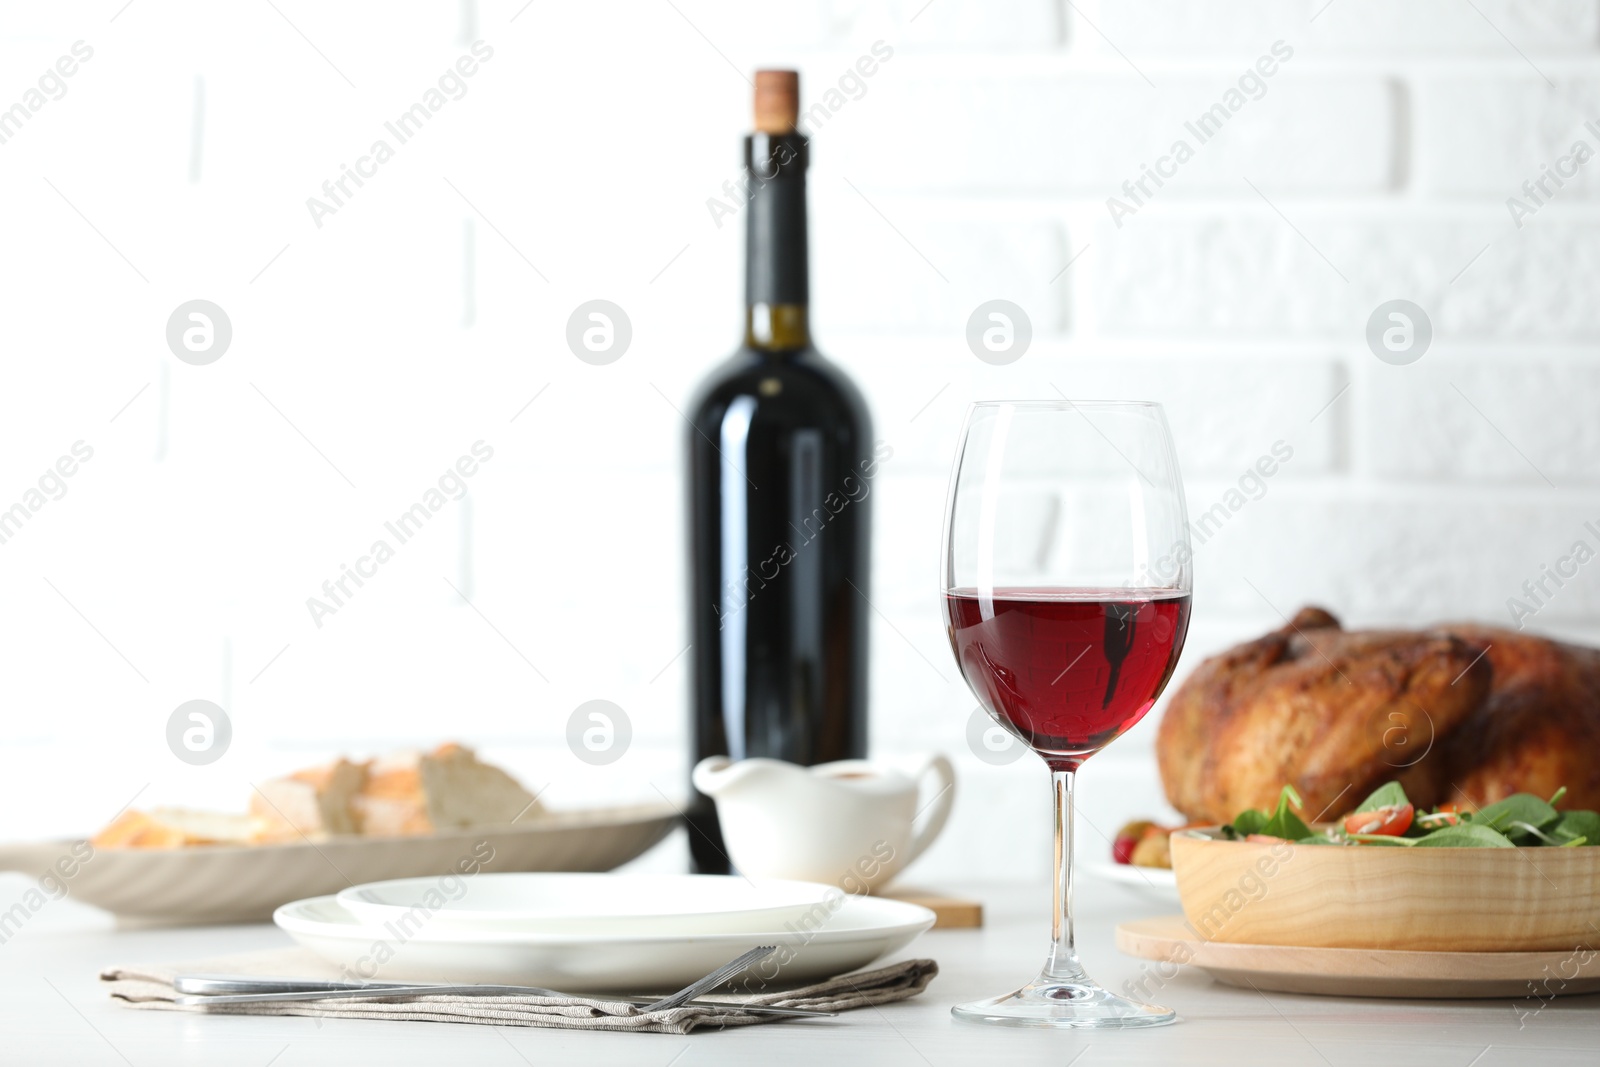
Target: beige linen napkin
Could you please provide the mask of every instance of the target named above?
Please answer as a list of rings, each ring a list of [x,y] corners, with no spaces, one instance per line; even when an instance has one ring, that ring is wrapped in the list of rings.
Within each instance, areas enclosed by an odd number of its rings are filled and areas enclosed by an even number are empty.
[[[333,1018],[382,1019],[601,1030],[623,1030],[683,1034],[699,1029],[782,1021],[784,1017],[711,1010],[693,1005],[647,1014],[633,1004],[596,998],[545,998],[529,996],[423,996],[391,1000],[332,1000],[204,1006],[174,1004],[173,980],[180,974],[232,974],[332,979],[340,977],[335,968],[310,951],[296,947],[176,964],[139,965],[107,968],[99,976],[113,999],[135,1008],[211,1013],[314,1016]],[[753,995],[715,994],[719,1001],[836,1011],[843,1011],[902,1000],[918,995],[939,972],[935,961],[914,959],[785,991]]]

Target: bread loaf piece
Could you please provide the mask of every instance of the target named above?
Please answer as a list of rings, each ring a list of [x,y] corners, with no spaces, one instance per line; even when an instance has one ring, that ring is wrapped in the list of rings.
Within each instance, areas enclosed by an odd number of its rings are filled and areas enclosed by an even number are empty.
[[[536,799],[506,772],[479,761],[470,749],[448,742],[429,754],[405,753],[372,762],[363,788],[351,802],[360,833],[375,836],[399,836],[514,822],[540,811]]]
[[[256,786],[250,802],[250,812],[258,821],[261,841],[321,840],[330,836],[357,833],[357,826],[352,809],[352,799],[367,781],[368,765],[339,758],[328,764],[302,770],[288,776],[265,781]]]
[[[541,810],[535,798],[508,773],[479,761],[470,749],[448,742],[428,754],[409,752],[359,764],[342,758],[255,786],[248,815],[157,808],[148,812],[126,811],[90,840],[95,847],[170,848],[199,845],[277,844],[321,840],[342,835],[407,836],[524,821]]]
[[[173,808],[157,808],[147,812],[130,809],[124,812],[92,838],[90,843],[97,848],[132,848],[161,849],[193,846],[246,845],[256,842],[260,827],[249,815],[207,812]]]

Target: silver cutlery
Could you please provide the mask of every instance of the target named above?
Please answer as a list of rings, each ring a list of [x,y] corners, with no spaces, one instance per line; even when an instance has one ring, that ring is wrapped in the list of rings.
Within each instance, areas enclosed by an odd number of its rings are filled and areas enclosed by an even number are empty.
[[[646,1005],[643,1010],[647,1013],[675,1008],[722,985],[735,975],[776,952],[776,946],[766,945],[753,948],[676,993]]]
[[[743,954],[676,993],[661,999],[599,995],[584,998],[543,987],[515,985],[378,982],[359,983],[243,975],[196,974],[178,976],[174,981],[177,1005],[198,1006],[305,1001],[329,999],[376,999],[436,995],[512,995],[620,1001],[641,1007],[646,1012],[666,1010],[694,1001],[694,1006],[719,1011],[794,1017],[835,1017],[835,1012],[700,1000],[696,999],[775,951],[775,946],[760,946]]]
[[[204,996],[207,1001],[221,1003],[229,1002],[216,999],[222,996],[248,996],[270,994],[304,994],[306,999],[313,999],[316,993],[371,992],[375,997],[400,995],[395,991],[424,988],[435,991],[459,988],[470,988],[503,996],[513,992],[523,995],[563,997],[572,995],[541,987],[485,984],[386,982],[348,982],[241,975],[196,974],[180,976],[174,980],[173,987],[178,993]]]

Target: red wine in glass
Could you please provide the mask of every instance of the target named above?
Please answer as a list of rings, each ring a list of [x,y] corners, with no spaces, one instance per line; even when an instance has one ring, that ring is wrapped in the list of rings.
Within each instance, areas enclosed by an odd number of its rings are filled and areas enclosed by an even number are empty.
[[[1187,631],[1191,596],[1175,590],[1000,588],[985,596],[969,588],[946,593],[947,618],[954,652],[967,683],[992,714],[1005,722],[1055,769],[1071,770],[1143,718],[1170,679]]]
[[[1050,768],[1052,799],[1052,918],[1049,956],[1035,979],[1006,994],[953,1005],[954,1017],[982,1024],[1075,1028],[1124,1028],[1162,1025],[1175,1021],[1175,1011],[1115,993],[1092,980],[1077,956],[1072,916],[1075,782],[1080,764],[1147,715],[1173,673],[1188,627],[1193,577],[1185,495],[1172,439],[1160,405],[1138,401],[1074,401],[1061,400],[983,401],[970,407],[951,478],[943,541],[942,596],[952,647],[966,682],[991,715],[1032,747]]]

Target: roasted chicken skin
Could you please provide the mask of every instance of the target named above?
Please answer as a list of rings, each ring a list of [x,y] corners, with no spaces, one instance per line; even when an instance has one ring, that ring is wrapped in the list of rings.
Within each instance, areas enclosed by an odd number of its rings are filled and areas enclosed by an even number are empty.
[[[1600,650],[1576,646],[1509,630],[1464,624],[1445,627],[1450,633],[1486,650],[1485,658],[1492,668],[1492,683],[1487,699],[1454,731],[1442,740],[1440,751],[1447,794],[1441,798],[1480,806],[1520,791],[1548,797],[1564,785],[1568,791],[1560,806],[1566,809],[1600,809]]]
[[[1227,822],[1245,808],[1271,808],[1284,784],[1293,785],[1302,796],[1307,819],[1331,819],[1349,810],[1385,780],[1400,779],[1415,803],[1431,806],[1451,798],[1459,783],[1468,801],[1482,802],[1504,794],[1473,793],[1492,784],[1487,780],[1453,775],[1451,738],[1493,702],[1494,650],[1481,654],[1494,631],[1343,631],[1331,613],[1306,607],[1287,626],[1202,662],[1175,692],[1160,724],[1157,753],[1168,801],[1192,821]],[[1512,783],[1518,788],[1541,791],[1547,779]]]

